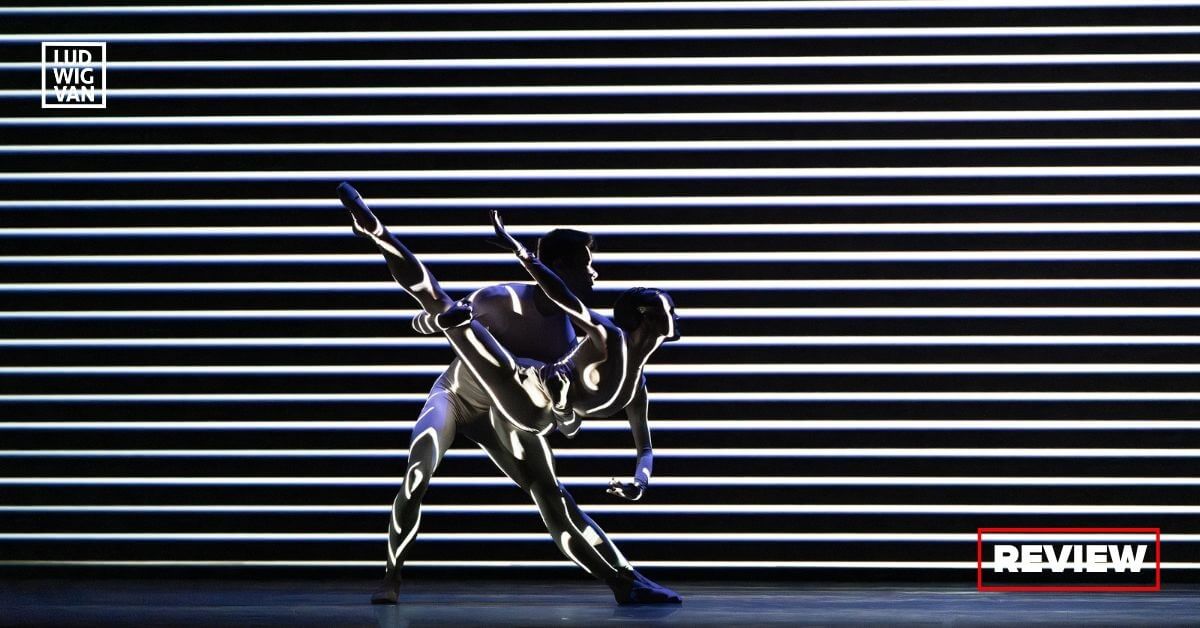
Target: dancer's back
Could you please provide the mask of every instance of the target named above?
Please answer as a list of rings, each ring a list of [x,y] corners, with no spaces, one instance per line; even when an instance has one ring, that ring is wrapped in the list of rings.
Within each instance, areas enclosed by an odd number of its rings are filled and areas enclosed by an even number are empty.
[[[543,313],[537,306],[536,292],[540,289],[531,284],[507,283],[487,287],[478,291],[470,299],[476,313],[476,317],[514,356],[546,362],[558,360],[572,348],[575,333],[565,315],[556,306],[550,314]]]
[[[476,320],[489,330],[496,339],[512,352],[518,362],[527,365],[532,361],[550,363],[562,358],[575,344],[575,331],[564,314],[556,307],[548,315],[537,307],[536,296],[537,286],[532,284],[509,283],[490,286],[479,290],[470,297]],[[469,369],[463,367],[461,358],[456,357],[435,383],[435,390],[455,390],[459,397],[479,414],[492,405],[492,400]]]

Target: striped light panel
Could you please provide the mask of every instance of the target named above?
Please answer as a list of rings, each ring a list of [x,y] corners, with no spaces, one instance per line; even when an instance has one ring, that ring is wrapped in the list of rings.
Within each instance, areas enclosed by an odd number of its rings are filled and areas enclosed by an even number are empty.
[[[0,9],[0,574],[159,573],[308,572],[377,576],[383,566],[387,509],[398,487],[410,428],[430,382],[452,356],[444,341],[410,332],[412,306],[367,244],[353,237],[332,188],[350,179],[454,293],[524,277],[518,266],[486,245],[486,209],[502,208],[513,232],[529,240],[555,226],[579,227],[599,236],[597,310],[634,284],[669,288],[679,306],[684,339],[663,349],[647,368],[658,475],[642,503],[619,502],[604,493],[609,478],[631,472],[635,454],[623,417],[589,423],[575,441],[552,437],[560,476],[635,564],[676,575],[974,582],[977,527],[1161,527],[1165,583],[1200,578],[1200,217],[1200,80],[1200,2],[983,0],[706,1],[337,4],[333,3],[29,6]],[[527,498],[463,437],[435,476],[410,569],[493,576],[505,569],[570,573]],[[40,43],[49,41],[107,42],[107,109],[40,109]]]

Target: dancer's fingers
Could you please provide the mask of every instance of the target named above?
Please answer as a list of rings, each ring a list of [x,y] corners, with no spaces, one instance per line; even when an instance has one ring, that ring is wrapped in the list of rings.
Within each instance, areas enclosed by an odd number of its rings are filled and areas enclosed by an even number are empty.
[[[508,233],[498,211],[496,210],[490,210],[490,216],[498,242],[501,247],[516,253],[522,259],[529,257],[528,250],[516,239]]]
[[[503,241],[511,243],[512,239],[508,234],[498,211],[499,210],[490,210],[489,214],[492,225],[497,236]]]
[[[610,480],[610,487],[607,492],[630,501],[638,501],[643,495],[645,487],[636,482],[632,483],[619,481],[614,478]]]

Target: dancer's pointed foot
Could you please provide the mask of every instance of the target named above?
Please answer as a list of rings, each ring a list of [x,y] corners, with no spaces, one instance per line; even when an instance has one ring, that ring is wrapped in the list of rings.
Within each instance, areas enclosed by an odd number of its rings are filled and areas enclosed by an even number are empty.
[[[387,578],[372,595],[371,600],[371,604],[396,604],[399,596],[400,581]]]
[[[650,604],[682,604],[682,599],[677,593],[646,578],[634,570],[629,570],[610,580],[608,584],[612,589],[617,603],[623,605]]]
[[[352,220],[352,229],[356,234],[361,236],[382,235],[383,231],[383,226],[366,204],[357,190],[347,182],[343,182],[336,188],[339,198],[343,205],[350,213]]]

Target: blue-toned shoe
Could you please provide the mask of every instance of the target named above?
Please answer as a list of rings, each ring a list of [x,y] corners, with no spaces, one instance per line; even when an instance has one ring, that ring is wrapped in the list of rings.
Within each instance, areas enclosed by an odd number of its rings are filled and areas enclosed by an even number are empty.
[[[677,593],[646,578],[635,570],[630,569],[609,580],[608,583],[618,604],[625,605],[656,604],[682,604],[682,598]]]
[[[350,213],[352,220],[352,231],[358,235],[368,237],[382,235],[383,231],[383,226],[364,202],[360,193],[348,183],[344,182],[337,187],[337,193],[342,204]]]

